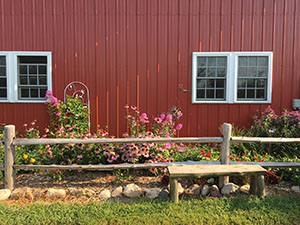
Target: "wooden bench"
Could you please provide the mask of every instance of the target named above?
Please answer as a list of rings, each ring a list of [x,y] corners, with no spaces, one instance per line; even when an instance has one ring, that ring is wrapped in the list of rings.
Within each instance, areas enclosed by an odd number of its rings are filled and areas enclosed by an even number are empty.
[[[231,176],[238,176],[251,175],[250,192],[251,194],[255,194],[260,197],[265,197],[264,182],[264,175],[267,171],[259,165],[247,165],[237,164],[235,165],[189,165],[169,166],[168,169],[170,177],[170,188],[171,198],[173,202],[178,202],[179,198],[177,186],[178,178],[195,178],[208,177]]]

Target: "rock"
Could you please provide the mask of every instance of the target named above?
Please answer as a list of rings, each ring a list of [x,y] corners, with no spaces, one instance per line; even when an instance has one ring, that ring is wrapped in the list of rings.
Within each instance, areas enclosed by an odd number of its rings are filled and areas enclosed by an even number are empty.
[[[59,189],[49,188],[46,193],[46,194],[48,197],[65,198],[66,196],[66,191],[63,189]]]
[[[202,189],[201,194],[203,197],[206,197],[209,193],[210,192],[209,187],[208,185],[204,185]]]
[[[84,195],[84,191],[80,189],[74,188],[69,188],[71,189],[67,189],[69,190],[69,194],[73,196],[80,197]]]
[[[249,194],[250,189],[250,185],[248,184],[244,185],[239,188],[240,191],[244,193]]]
[[[218,187],[216,186],[218,185],[212,185],[210,188],[210,196],[215,197],[221,197],[221,195]]]
[[[147,189],[145,190],[146,196],[147,198],[154,199],[158,197],[160,193],[160,189],[158,188],[155,188],[151,189]]]
[[[17,200],[23,198],[28,198],[30,201],[31,197],[30,194],[27,193],[31,193],[32,195],[32,189],[28,188],[16,188],[18,189],[14,189],[11,194],[11,198],[15,200]]]
[[[182,187],[181,183],[178,182],[177,186],[178,192],[179,194],[183,194],[185,191],[186,190]],[[168,185],[168,190],[170,190],[170,185]]]
[[[8,189],[0,189],[0,201],[2,201],[8,199],[11,195],[11,191]]]
[[[31,191],[27,191],[26,193],[25,191],[24,197],[30,201],[33,201],[34,200],[34,196],[32,192]]]
[[[223,195],[228,195],[232,193],[235,193],[239,188],[239,186],[233,183],[227,183],[229,184],[225,184],[222,189],[221,192]]]
[[[298,193],[300,193],[300,187],[298,186],[292,186],[291,189],[291,191]]]
[[[124,194],[126,196],[130,198],[134,198],[139,197],[143,194],[143,192],[139,186],[135,184],[128,184],[124,189],[123,195]]]
[[[111,192],[108,190],[102,190],[99,195],[99,198],[102,200],[106,200],[110,198],[111,196]]]
[[[188,193],[194,195],[199,195],[201,190],[201,187],[197,184],[195,184],[191,186],[185,191]]]
[[[84,189],[83,192],[84,196],[91,198],[92,197],[96,195],[96,192],[92,190],[88,189]]]
[[[169,193],[167,189],[162,190],[160,193],[159,192],[158,199],[159,199],[163,201],[165,201],[169,200]]]
[[[114,190],[111,194],[112,197],[118,197],[122,195],[123,189],[120,185],[119,187],[118,187],[115,189]]]

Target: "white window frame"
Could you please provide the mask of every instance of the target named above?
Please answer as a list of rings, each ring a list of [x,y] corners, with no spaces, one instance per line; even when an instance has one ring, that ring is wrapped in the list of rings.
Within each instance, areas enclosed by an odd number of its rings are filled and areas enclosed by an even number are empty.
[[[266,104],[271,103],[272,99],[272,78],[273,56],[273,52],[193,52],[192,67],[193,65],[192,72],[192,104],[202,103],[215,104],[226,103],[231,104],[235,103],[258,104]],[[267,96],[266,100],[262,101],[248,100],[238,100],[237,98],[238,64],[238,56],[268,56],[268,64],[267,87]],[[227,65],[226,86],[226,97],[224,101],[216,100],[196,100],[197,88],[197,56],[207,57],[211,56],[212,57],[227,56]]]
[[[46,99],[36,99],[32,100],[28,99],[19,99],[18,96],[18,56],[46,56],[47,58],[47,89],[51,91],[52,91],[52,52],[36,51],[0,51],[0,55],[5,56],[6,56],[6,67],[7,89],[7,99],[0,99],[0,103],[44,103]]]

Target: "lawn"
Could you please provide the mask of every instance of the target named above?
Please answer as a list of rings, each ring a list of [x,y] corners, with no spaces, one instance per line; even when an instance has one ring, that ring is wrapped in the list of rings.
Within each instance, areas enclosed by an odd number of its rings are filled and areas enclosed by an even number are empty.
[[[207,199],[203,200],[196,199],[190,200],[182,200],[178,203],[144,200],[140,200],[133,203],[127,204],[116,202],[94,203],[85,205],[56,203],[52,204],[38,203],[20,206],[16,204],[8,206],[3,203],[0,204],[0,224],[131,224],[228,224],[300,224],[300,196],[279,196],[271,195],[262,200],[254,197],[242,196],[234,198]]]

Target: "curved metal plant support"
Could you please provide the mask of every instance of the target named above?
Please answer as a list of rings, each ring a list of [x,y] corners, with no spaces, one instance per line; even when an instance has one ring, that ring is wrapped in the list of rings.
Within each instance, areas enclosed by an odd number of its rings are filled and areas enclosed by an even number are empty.
[[[90,102],[89,91],[89,90],[87,86],[83,83],[78,81],[73,81],[66,86],[64,90],[64,101],[66,101],[66,95],[79,98],[88,109],[90,113]],[[90,129],[90,114],[89,115],[88,121],[89,131]]]

